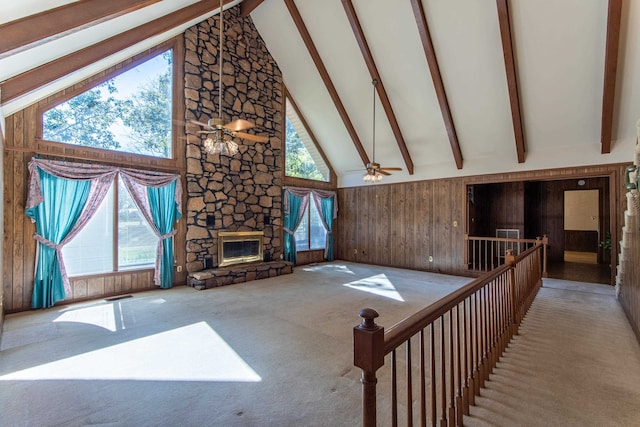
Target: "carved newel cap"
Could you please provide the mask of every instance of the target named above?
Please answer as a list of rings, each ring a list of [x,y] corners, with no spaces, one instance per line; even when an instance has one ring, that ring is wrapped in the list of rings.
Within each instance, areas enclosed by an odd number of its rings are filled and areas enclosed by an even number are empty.
[[[377,328],[374,319],[380,316],[374,309],[369,308],[365,308],[360,311],[359,315],[362,319],[362,323],[359,326],[359,328],[364,329],[373,329]]]

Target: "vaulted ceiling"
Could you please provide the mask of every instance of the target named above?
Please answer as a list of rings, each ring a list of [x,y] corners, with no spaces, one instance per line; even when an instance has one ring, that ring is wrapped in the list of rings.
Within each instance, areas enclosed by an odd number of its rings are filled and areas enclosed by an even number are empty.
[[[630,161],[637,134],[636,126],[640,113],[640,2],[627,0],[359,0],[248,0],[224,2],[230,7],[240,4],[245,13],[249,13],[282,71],[289,92],[338,175],[340,186],[362,185],[363,164],[373,159],[373,82],[376,78],[375,160],[385,166],[400,166],[404,170],[384,179],[391,182]],[[218,1],[173,0],[169,1],[147,0],[49,0],[46,8],[85,4],[87,22],[72,22],[64,34],[48,34],[45,23],[51,21],[59,32],[61,19],[46,15],[28,45],[10,46],[11,40],[0,40],[0,102],[5,116],[178,33],[217,12]],[[41,73],[40,66],[96,43],[104,43],[105,58],[89,58],[72,74],[46,76],[52,81],[33,90],[16,85],[17,76]],[[43,1],[0,2],[0,29],[43,12]],[[109,37],[129,31],[129,45],[110,44]],[[161,33],[146,31],[155,19],[163,25]]]

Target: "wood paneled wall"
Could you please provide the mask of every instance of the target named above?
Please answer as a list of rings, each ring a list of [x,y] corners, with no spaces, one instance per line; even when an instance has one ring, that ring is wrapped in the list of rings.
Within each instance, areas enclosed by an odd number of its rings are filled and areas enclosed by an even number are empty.
[[[180,173],[185,186],[185,148],[184,129],[180,126],[174,126],[174,159],[160,159],[48,142],[42,140],[38,123],[41,112],[109,78],[115,71],[134,66],[159,49],[154,48],[20,111],[6,118],[6,134],[3,159],[4,175],[3,196],[4,228],[2,258],[4,305],[5,312],[28,310],[31,304],[36,253],[35,228],[25,213],[25,204],[28,186],[28,164],[35,153],[42,157],[87,162],[95,162]],[[151,270],[139,270],[71,278],[72,291],[65,301],[72,301],[120,294],[135,291],[155,288]],[[174,86],[174,117],[184,117],[183,83],[182,74],[183,40],[179,37],[162,45],[160,49],[174,47],[174,73],[177,73]],[[174,242],[176,264],[183,267],[182,272],[175,274],[174,284],[186,284],[185,253],[186,221],[180,220],[176,225],[177,231]],[[183,191],[183,207],[186,207],[186,191]]]
[[[465,273],[463,256],[464,212],[463,206],[465,193],[464,181],[460,179],[446,179],[340,189],[338,193],[339,213],[336,239],[336,258],[351,261],[454,274]]]
[[[463,239],[466,231],[466,191],[467,185],[532,181],[551,181],[582,178],[607,177],[613,193],[608,204],[611,213],[610,224],[613,242],[617,242],[626,202],[624,195],[624,164],[509,173],[436,180],[338,189],[339,212],[336,228],[336,258],[350,261],[392,266],[452,274],[466,274]],[[527,187],[517,184],[516,194],[524,195]],[[612,253],[612,265],[616,263],[617,250],[614,246]],[[524,218],[531,218],[531,214],[526,212],[529,207],[523,204]],[[482,200],[476,200],[476,205],[482,205]]]

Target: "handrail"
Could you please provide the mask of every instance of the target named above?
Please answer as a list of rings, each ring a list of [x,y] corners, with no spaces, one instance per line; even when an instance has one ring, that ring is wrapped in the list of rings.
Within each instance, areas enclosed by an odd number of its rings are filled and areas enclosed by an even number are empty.
[[[413,425],[415,402],[421,425],[426,425],[429,415],[433,426],[437,424],[462,425],[463,415],[469,415],[469,405],[473,405],[483,386],[518,327],[541,285],[543,262],[543,255],[546,251],[546,240],[538,239],[536,245],[517,255],[507,254],[505,263],[445,297],[394,325],[386,331],[374,321],[379,314],[372,309],[365,309],[360,312],[362,323],[354,328],[354,365],[362,369],[363,427],[375,426],[377,422],[376,373],[385,363],[385,357],[389,355],[391,391],[390,395],[391,425],[397,425],[399,416],[406,418],[407,425]],[[398,392],[398,384],[404,380],[397,365],[405,364],[404,388]],[[397,402],[404,398],[405,412],[399,411],[403,406]],[[398,350],[405,348],[404,360]],[[412,361],[417,356],[419,368]],[[431,350],[427,357],[426,347]],[[411,344],[415,339],[419,345]]]
[[[547,277],[547,254],[548,238],[546,234],[541,237],[533,239],[529,239],[476,236],[471,236],[465,233],[464,238],[465,242],[464,261],[469,271],[477,273],[481,273],[489,271],[501,265],[500,258],[503,258],[507,250],[512,250],[518,254],[534,246],[540,242],[544,245],[543,264],[543,277]]]
[[[460,303],[464,299],[471,295],[481,288],[486,285],[487,281],[491,281],[512,268],[510,264],[503,264],[503,265],[480,277],[468,284],[421,310],[395,324],[385,331],[385,355],[405,341],[407,336],[412,336],[449,311]]]

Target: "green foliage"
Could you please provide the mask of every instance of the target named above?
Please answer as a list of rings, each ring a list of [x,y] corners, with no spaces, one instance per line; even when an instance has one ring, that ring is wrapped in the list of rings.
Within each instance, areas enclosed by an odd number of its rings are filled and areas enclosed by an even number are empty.
[[[171,71],[169,70],[164,74],[159,76],[143,85],[139,91],[133,95],[131,103],[125,112],[123,121],[125,125],[131,128],[131,137],[137,144],[133,147],[138,147],[142,153],[165,157],[169,157],[171,153],[171,100]]]
[[[324,181],[325,179],[318,169],[314,161],[295,130],[288,119],[286,121],[286,151],[285,172],[287,176],[304,178],[308,179]]]
[[[110,128],[126,108],[125,103],[112,96],[117,90],[110,80],[75,97],[61,105],[44,113],[43,118],[44,138],[48,140],[108,149],[119,149],[120,145]],[[106,88],[109,95],[104,99],[102,88]]]
[[[123,99],[118,99],[118,81],[114,78],[79,95],[43,114],[43,137],[48,140],[78,145],[165,157],[171,156],[172,106],[172,70],[169,66],[166,72],[144,82],[136,92]],[[172,63],[171,51],[161,54],[168,66]]]

